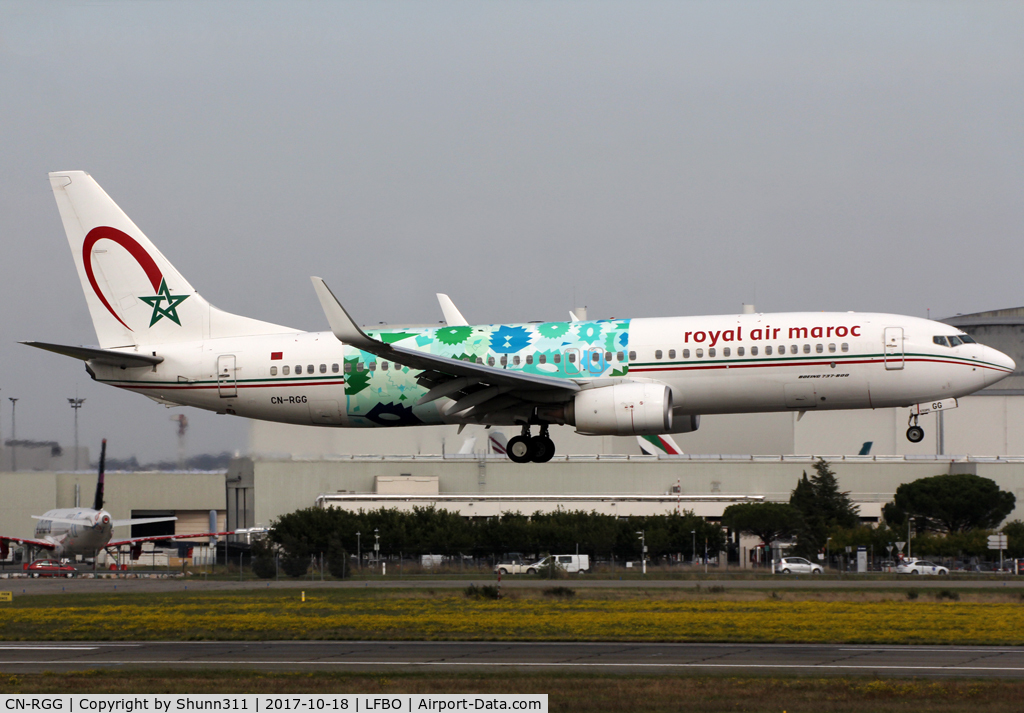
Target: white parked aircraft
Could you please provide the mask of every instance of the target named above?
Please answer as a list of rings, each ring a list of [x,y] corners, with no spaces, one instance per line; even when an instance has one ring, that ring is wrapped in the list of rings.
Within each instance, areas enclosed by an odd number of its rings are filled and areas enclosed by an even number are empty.
[[[450,324],[436,328],[360,329],[320,278],[311,278],[332,331],[309,333],[223,312],[202,298],[87,173],[67,170],[49,176],[97,334],[98,348],[30,342],[26,344],[84,360],[94,380],[145,395],[167,405],[187,405],[238,416],[297,424],[345,427],[386,427],[431,424],[520,425],[522,433],[508,441],[508,456],[516,462],[547,461],[556,452],[547,427],[567,423],[583,434],[628,436],[685,433],[698,429],[700,414],[905,407],[934,401],[943,407],[1012,373],[1014,361],[942,322],[889,314],[817,312],[603,320],[470,326],[446,296],[441,300]],[[924,437],[913,415],[908,437],[915,442]]]
[[[112,540],[113,528],[161,522],[176,521],[176,517],[113,519],[109,512],[103,510],[106,438],[102,442],[97,484],[93,507],[81,507],[50,510],[40,516],[32,516],[37,522],[34,539],[0,535],[0,559],[6,559],[9,553],[9,542],[49,551],[56,559],[69,559],[79,556],[93,558],[100,550],[130,546],[134,558],[138,556],[143,542],[198,538],[233,534],[228,532],[214,532],[177,535],[163,535]]]

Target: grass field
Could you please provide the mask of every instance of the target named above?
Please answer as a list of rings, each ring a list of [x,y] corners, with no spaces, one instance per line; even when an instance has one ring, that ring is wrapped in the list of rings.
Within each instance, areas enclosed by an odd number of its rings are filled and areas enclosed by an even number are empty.
[[[467,598],[458,590],[309,590],[303,603],[295,590],[254,590],[243,592],[187,592],[140,594],[77,594],[15,597],[13,602],[0,605],[0,639],[7,640],[439,640],[628,641],[867,643],[1024,645],[1024,606],[1017,592],[941,590],[908,597],[908,592],[795,591],[761,592],[688,587],[668,590],[581,590],[573,596],[545,597],[542,589],[509,591],[501,600]]]
[[[305,674],[267,674],[244,671],[161,671],[131,672],[89,671],[80,673],[24,675],[0,674],[0,695],[26,693],[99,694],[166,693],[383,694],[469,693],[473,694],[548,693],[550,710],[585,713],[609,711],[644,712],[772,711],[792,713],[853,712],[890,713],[927,710],[931,713],[970,711],[977,713],[1019,712],[1024,695],[1024,682],[845,678],[627,676],[532,675],[522,674],[442,676],[417,674],[377,675],[329,673]]]

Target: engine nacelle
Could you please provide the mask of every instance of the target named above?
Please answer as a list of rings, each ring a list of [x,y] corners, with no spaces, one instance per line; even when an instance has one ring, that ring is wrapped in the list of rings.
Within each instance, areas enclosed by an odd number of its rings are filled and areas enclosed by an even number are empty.
[[[623,383],[609,386],[583,390],[577,394],[572,405],[570,422],[575,425],[577,432],[589,435],[654,435],[672,432],[673,418],[671,389],[663,384],[651,383]]]

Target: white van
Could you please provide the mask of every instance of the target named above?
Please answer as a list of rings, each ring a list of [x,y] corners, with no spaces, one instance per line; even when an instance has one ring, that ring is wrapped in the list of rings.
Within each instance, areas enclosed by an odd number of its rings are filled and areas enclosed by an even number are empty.
[[[590,571],[589,555],[584,554],[578,555],[573,554],[569,555],[550,555],[529,566],[526,573],[531,574],[537,573],[542,567],[546,566],[553,561],[559,568],[569,573],[586,573]]]

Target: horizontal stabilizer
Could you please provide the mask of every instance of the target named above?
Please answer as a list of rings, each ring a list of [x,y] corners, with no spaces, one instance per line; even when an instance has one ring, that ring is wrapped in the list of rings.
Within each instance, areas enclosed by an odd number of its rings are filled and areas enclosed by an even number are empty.
[[[92,361],[101,364],[123,368],[152,367],[164,361],[163,357],[132,352],[121,352],[113,350],[92,347],[72,346],[30,341],[22,341],[23,344],[85,361]]]

